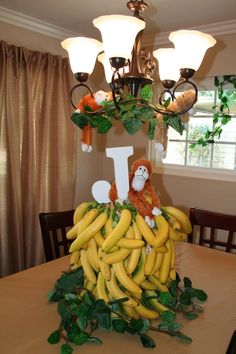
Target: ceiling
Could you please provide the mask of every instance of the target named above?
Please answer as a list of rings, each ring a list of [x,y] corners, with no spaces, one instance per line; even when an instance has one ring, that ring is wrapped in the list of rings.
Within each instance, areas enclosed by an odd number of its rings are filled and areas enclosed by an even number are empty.
[[[100,15],[111,14],[122,14],[129,15],[130,13],[126,6],[127,0],[42,0],[38,1],[28,0],[0,0],[0,6],[4,7],[28,16],[33,17],[52,25],[87,36],[101,39],[99,31],[92,25],[92,20]],[[196,28],[199,26],[204,26],[214,23],[236,19],[236,0],[146,0],[148,7],[144,14],[147,23],[145,33],[150,35],[185,28]]]

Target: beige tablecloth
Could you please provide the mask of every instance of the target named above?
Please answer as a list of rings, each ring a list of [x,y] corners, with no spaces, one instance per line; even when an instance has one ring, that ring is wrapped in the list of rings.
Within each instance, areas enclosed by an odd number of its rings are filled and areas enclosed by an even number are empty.
[[[205,290],[209,297],[204,306],[206,310],[198,319],[191,321],[179,318],[180,322],[184,324],[183,332],[193,339],[192,344],[186,344],[164,334],[156,333],[150,333],[156,343],[156,349],[147,349],[143,348],[137,336],[101,331],[97,331],[97,335],[103,340],[103,345],[86,344],[75,349],[73,353],[106,354],[143,354],[147,353],[166,354],[225,354],[229,342],[234,329],[236,329],[236,255],[226,253],[186,243],[176,243],[177,267],[180,277],[187,276],[192,280],[193,286]],[[0,280],[0,353],[5,354],[60,354],[60,344],[53,345],[47,344],[47,338],[51,331],[57,328],[59,321],[56,304],[47,302],[47,291],[53,287],[56,279],[60,277],[61,272],[68,269],[68,256],[4,278]]]

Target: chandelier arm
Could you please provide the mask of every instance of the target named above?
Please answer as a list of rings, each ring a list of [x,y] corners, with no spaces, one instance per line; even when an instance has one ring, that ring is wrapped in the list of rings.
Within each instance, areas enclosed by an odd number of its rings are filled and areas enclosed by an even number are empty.
[[[78,84],[73,87],[72,88],[70,91],[70,101],[72,105],[76,110],[77,108],[73,101],[72,96],[75,90],[76,89],[80,87],[84,87],[88,89],[90,93],[92,98],[94,97],[92,89],[86,84],[84,83],[80,83]]]
[[[182,85],[186,84],[186,83],[191,85],[193,87],[195,94],[195,96],[191,104],[183,110],[178,112],[175,112],[175,115],[181,115],[185,113],[191,109],[197,101],[198,97],[198,90],[196,85],[191,81],[187,79],[184,79],[176,84],[173,89],[173,98],[176,99],[175,93],[177,88],[181,86]]]

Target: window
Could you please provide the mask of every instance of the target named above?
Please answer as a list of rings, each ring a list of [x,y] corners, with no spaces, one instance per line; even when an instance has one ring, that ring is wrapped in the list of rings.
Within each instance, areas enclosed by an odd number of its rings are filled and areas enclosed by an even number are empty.
[[[210,89],[206,88],[199,89],[198,96],[198,100],[194,107],[190,112],[190,118],[189,123],[183,135],[179,135],[173,128],[169,128],[168,136],[169,140],[168,143],[167,154],[165,158],[161,159],[154,147],[154,143],[151,144],[151,149],[150,154],[156,165],[171,165],[195,167],[208,169],[235,170],[236,172],[236,90],[231,87],[224,89],[227,95],[230,103],[230,107],[231,121],[223,127],[220,139],[216,139],[214,144],[210,144],[204,147],[198,145],[191,149],[191,144],[196,143],[199,138],[203,136],[207,129],[212,130],[213,128],[213,109],[212,107],[218,103],[217,90],[208,82],[208,86],[212,86]],[[214,82],[213,78],[210,82]]]

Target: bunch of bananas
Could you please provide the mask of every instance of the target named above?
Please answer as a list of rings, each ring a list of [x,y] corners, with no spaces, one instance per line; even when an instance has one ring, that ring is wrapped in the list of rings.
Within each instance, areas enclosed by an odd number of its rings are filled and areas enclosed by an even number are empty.
[[[192,229],[191,224],[185,213],[173,206],[162,207],[162,214],[154,217],[156,226],[153,230],[148,226],[143,217],[135,211],[127,207],[114,208],[113,204],[104,205],[91,202],[84,202],[77,207],[74,214],[74,225],[67,233],[67,238],[73,240],[69,250],[71,254],[70,263],[71,269],[75,269],[82,265],[85,277],[84,287],[93,292],[96,298],[100,298],[107,302],[126,298],[122,306],[125,314],[131,318],[143,318],[154,319],[158,317],[160,312],[168,309],[157,301],[156,290],[160,292],[168,292],[169,281],[176,279],[174,241],[186,241],[188,236]],[[149,307],[143,304],[143,296],[148,299]]]

